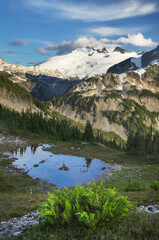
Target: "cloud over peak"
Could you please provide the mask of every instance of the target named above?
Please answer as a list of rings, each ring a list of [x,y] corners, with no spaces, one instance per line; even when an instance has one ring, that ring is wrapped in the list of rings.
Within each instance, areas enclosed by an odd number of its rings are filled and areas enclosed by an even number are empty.
[[[41,54],[41,55],[52,56],[52,55],[46,48],[40,47],[35,50]]]
[[[84,38],[79,38],[75,40],[67,41],[63,41],[57,44],[48,44],[47,46],[43,48],[39,48],[37,49],[40,53],[44,55],[48,55],[49,51],[52,50],[57,50],[57,54],[59,55],[72,52],[74,50],[78,48],[82,48],[88,46],[94,47],[97,48],[108,47],[108,44],[106,43],[110,42],[110,40],[105,38],[98,40],[93,37],[88,38],[82,37]],[[113,44],[109,44],[109,48],[114,48],[114,42]]]
[[[64,54],[69,53],[78,48],[83,48],[89,46],[89,47],[100,48],[100,49],[104,47],[111,51],[117,46],[123,46],[120,44],[125,44],[123,45],[130,44],[135,46],[146,47],[153,47],[157,46],[158,43],[157,42],[153,42],[151,38],[146,39],[141,33],[140,33],[132,35],[128,34],[128,37],[121,37],[116,40],[111,40],[106,38],[102,38],[98,40],[97,39],[93,37],[87,38],[86,37],[75,39],[77,40],[63,41],[57,44],[49,44],[44,47],[37,48],[37,50],[41,55],[45,55],[50,56],[53,54],[49,51],[53,51],[55,50],[57,51],[57,55],[61,55]]]

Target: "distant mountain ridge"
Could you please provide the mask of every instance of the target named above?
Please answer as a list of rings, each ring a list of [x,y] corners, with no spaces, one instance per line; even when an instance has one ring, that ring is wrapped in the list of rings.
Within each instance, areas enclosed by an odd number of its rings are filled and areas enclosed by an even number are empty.
[[[77,49],[66,55],[53,57],[42,63],[38,65],[26,67],[26,66],[15,64],[9,64],[4,61],[0,58],[0,72],[7,72],[10,76],[13,81],[17,82],[22,81],[26,81],[26,74],[30,74],[34,76],[42,75],[64,79],[69,79],[80,80],[95,76],[104,74],[108,72],[115,73],[122,73],[129,70],[135,70],[139,68],[144,68],[153,62],[159,60],[159,45],[158,47],[148,52],[138,52],[140,53],[132,52],[130,53],[120,47],[116,47],[113,52],[108,52],[106,48],[96,49],[92,47],[88,47],[80,49]]]
[[[8,64],[2,60],[0,60],[0,71],[4,71],[12,74],[13,76],[17,72],[21,73],[19,80],[25,80],[25,75],[23,74],[29,73],[33,75],[43,75],[60,78],[65,79],[85,79],[94,76],[94,75],[105,74],[109,68],[115,64],[119,63],[131,57],[138,58],[138,54],[134,52],[129,53],[121,48],[117,48],[112,52],[108,52],[106,48],[98,49],[91,47],[85,47],[87,48],[77,49],[66,55],[53,57],[42,63],[38,65],[28,67],[16,64]],[[12,80],[18,81],[18,77],[16,78]]]

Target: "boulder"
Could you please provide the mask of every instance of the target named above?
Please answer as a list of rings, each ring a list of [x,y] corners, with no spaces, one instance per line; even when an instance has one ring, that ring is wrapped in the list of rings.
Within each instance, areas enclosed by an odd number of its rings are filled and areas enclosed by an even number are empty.
[[[145,211],[149,213],[159,213],[159,205],[150,205],[146,207],[145,206],[141,206],[138,208],[140,212],[141,211]]]

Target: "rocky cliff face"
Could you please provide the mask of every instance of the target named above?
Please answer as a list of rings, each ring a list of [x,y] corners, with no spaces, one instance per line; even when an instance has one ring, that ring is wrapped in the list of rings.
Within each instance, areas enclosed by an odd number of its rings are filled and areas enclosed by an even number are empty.
[[[146,52],[142,52],[138,54],[142,56],[137,58],[136,59],[131,57],[131,58],[125,60],[119,63],[115,64],[109,68],[107,72],[110,73],[119,73],[117,74],[123,73],[130,70],[135,70],[140,68],[144,68],[154,63],[159,61],[159,46],[153,50]],[[121,51],[119,52],[124,53],[123,51],[117,48],[117,51]]]
[[[151,64],[155,62],[159,61],[159,46],[153,50],[149,51],[150,52],[145,52],[142,57],[141,64],[141,65],[143,68],[146,67]]]
[[[138,68],[134,62],[132,62],[132,58],[128,58],[130,59],[127,59],[119,63],[114,65],[108,69],[107,73],[115,73],[119,74],[129,71],[131,68],[131,70],[135,70],[138,69]]]

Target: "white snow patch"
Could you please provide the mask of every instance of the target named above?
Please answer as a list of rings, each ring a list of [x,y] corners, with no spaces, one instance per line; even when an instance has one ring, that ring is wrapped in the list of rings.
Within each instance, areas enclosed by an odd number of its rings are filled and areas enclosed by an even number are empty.
[[[121,73],[123,74],[119,74],[119,79],[120,77],[121,82],[126,82],[122,80],[128,75],[125,73]]]
[[[116,90],[123,90],[123,85],[126,81],[123,79],[127,77],[127,74],[125,73],[121,73],[123,74],[119,74],[120,81],[119,79],[120,83],[119,81],[120,86],[116,88],[118,89]]]
[[[120,86],[115,89],[117,90],[121,90],[122,92],[123,88],[123,85]]]
[[[155,63],[159,62],[159,59],[155,59],[157,60],[154,60],[150,63],[153,64],[157,64]]]
[[[133,80],[133,84],[131,85],[136,85],[135,80],[134,78]]]
[[[135,71],[133,71],[137,73],[141,76],[140,77],[144,74],[146,70],[144,68],[140,68],[142,69],[139,69]]]

